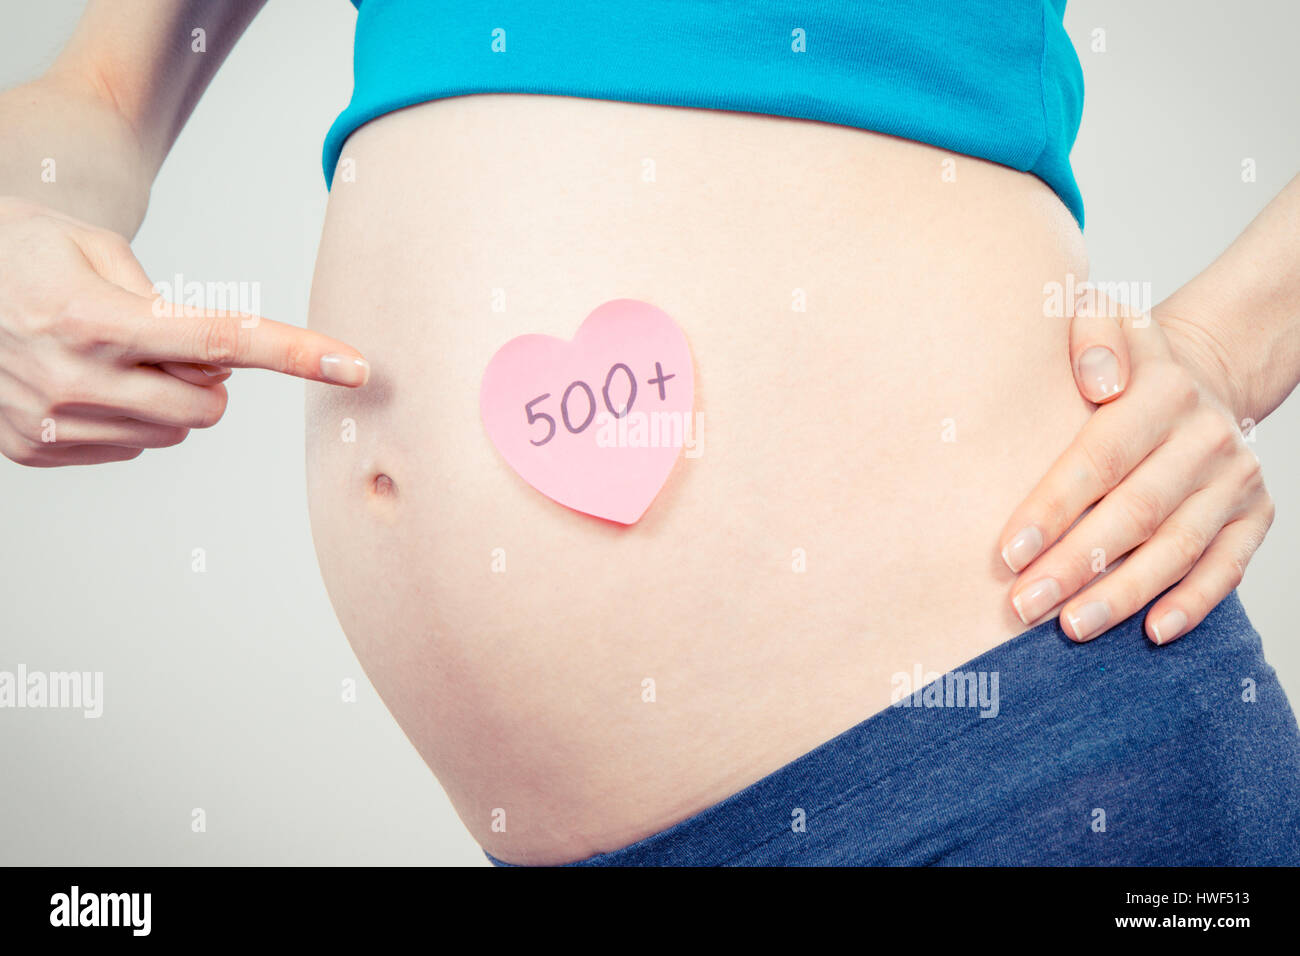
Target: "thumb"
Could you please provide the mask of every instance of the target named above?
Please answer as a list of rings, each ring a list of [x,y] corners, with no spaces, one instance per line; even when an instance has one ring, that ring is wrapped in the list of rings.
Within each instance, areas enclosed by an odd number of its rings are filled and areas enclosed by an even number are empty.
[[[208,386],[222,382],[229,378],[232,373],[229,368],[203,363],[186,363],[166,361],[157,363],[157,367],[177,378],[192,384],[202,386]]]
[[[1121,395],[1129,380],[1131,367],[1129,351],[1123,331],[1118,321],[1110,316],[1104,305],[1107,300],[1098,301],[1097,296],[1081,296],[1072,314],[1069,339],[1071,362],[1077,387],[1085,398],[1097,404],[1108,402]]]

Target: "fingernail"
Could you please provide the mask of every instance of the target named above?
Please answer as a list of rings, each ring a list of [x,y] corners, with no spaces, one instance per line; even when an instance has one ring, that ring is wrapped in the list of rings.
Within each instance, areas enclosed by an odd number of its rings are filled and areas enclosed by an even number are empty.
[[[230,370],[224,367],[214,365],[202,364],[198,366],[202,372],[211,377],[229,374]]]
[[[1034,559],[1043,547],[1043,535],[1036,526],[1030,526],[1017,533],[1001,552],[1002,559],[1011,571],[1017,573]]]
[[[1076,641],[1082,641],[1087,639],[1103,628],[1109,620],[1110,614],[1108,603],[1104,601],[1094,601],[1083,605],[1072,615],[1066,615]]]
[[[1080,380],[1089,398],[1095,401],[1111,396],[1119,391],[1118,376],[1119,370],[1117,357],[1109,348],[1094,346],[1084,351],[1078,361]]]
[[[1170,641],[1180,635],[1187,625],[1187,616],[1180,610],[1175,609],[1164,614],[1157,623],[1153,624],[1153,629],[1155,636],[1155,643],[1160,646]]]
[[[1060,601],[1061,587],[1054,578],[1043,578],[1028,587],[1013,598],[1013,604],[1022,622],[1028,625],[1044,615]]]
[[[370,368],[369,364],[364,359],[354,358],[332,353],[322,356],[320,363],[321,376],[330,381],[343,385],[354,386],[363,385],[368,379]]]

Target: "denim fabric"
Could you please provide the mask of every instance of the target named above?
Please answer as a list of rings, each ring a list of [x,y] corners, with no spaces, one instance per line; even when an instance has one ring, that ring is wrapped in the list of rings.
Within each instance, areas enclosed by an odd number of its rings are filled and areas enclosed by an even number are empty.
[[[1234,591],[1197,628],[1169,646],[1155,647],[1142,633],[1145,610],[1089,644],[1069,642],[1055,620],[1039,625],[951,672],[998,674],[997,716],[982,717],[980,706],[892,706],[711,808],[635,844],[570,865],[1300,865],[1300,728],[1272,668],[1263,658],[1260,641]],[[938,680],[907,700],[915,705],[958,682]],[[802,833],[794,825],[801,809],[807,821]]]

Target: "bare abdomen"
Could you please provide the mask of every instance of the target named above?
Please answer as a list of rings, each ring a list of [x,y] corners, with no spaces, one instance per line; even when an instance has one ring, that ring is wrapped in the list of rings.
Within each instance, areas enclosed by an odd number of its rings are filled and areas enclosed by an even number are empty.
[[[312,295],[311,325],[359,347],[373,363],[372,384],[356,393],[309,385],[307,445],[312,522],[324,579],[345,631],[376,688],[447,791],[472,834],[508,862],[561,862],[624,845],[714,803],[889,704],[893,673],[949,669],[1024,630],[1005,600],[1011,579],[996,555],[1001,525],[1090,413],[1070,378],[1064,320],[1044,317],[1044,284],[1087,272],[1081,237],[1063,205],[1033,176],[867,132],[779,118],[548,97],[480,96],[429,103],[369,123],[346,146],[357,178],[335,182]],[[672,315],[687,334],[696,364],[696,409],[704,420],[698,457],[681,460],[651,509],[634,527],[612,525],[563,509],[523,483],[492,447],[479,420],[478,385],[489,358],[507,340],[530,331],[568,338],[595,305],[620,297],[646,300]]]

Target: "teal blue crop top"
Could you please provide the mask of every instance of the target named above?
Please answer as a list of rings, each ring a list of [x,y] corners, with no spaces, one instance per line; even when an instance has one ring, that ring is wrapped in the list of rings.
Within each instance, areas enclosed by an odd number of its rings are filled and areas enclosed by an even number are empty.
[[[352,0],[359,10],[354,41],[354,94],[327,134],[322,161],[328,185],[347,137],[364,123],[393,110],[433,99],[488,92],[534,93],[761,113],[810,119],[887,133],[1034,173],[1054,190],[1082,227],[1084,206],[1068,159],[1082,111],[1083,85],[1079,62],[1062,23],[1066,0],[642,0],[506,0],[472,3],[443,0]]]

